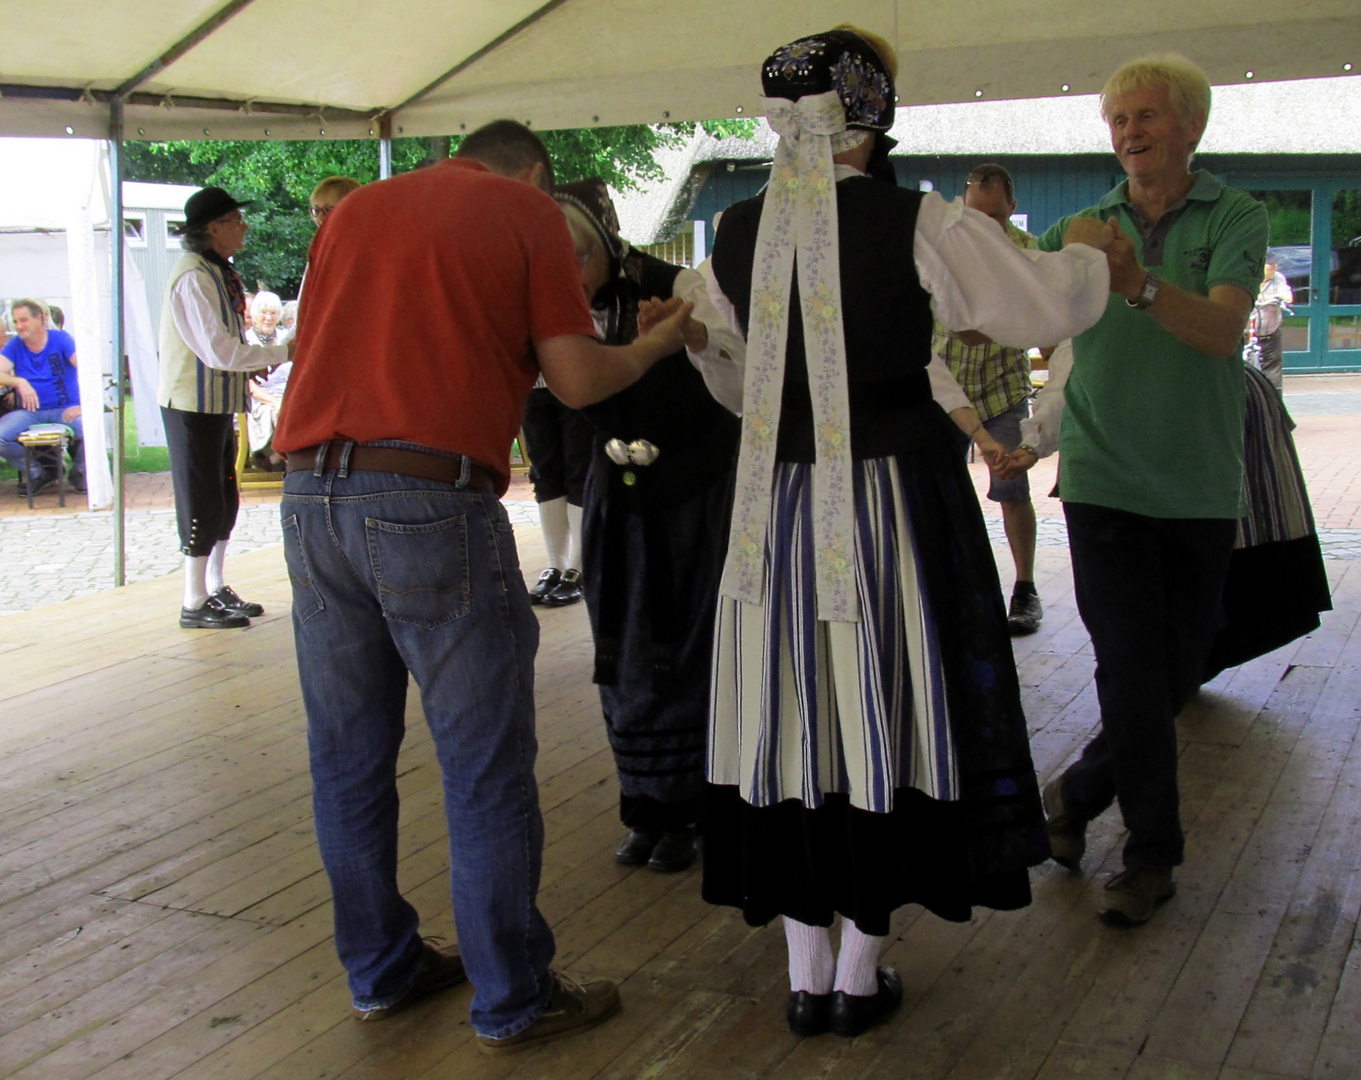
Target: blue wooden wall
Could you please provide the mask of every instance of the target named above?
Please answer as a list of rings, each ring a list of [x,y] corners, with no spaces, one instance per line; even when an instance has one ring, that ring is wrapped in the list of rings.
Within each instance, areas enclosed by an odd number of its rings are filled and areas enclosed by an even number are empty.
[[[893,159],[900,186],[916,189],[926,179],[948,200],[962,194],[966,174],[976,165],[988,160],[1006,167],[1013,177],[1019,212],[1029,214],[1029,231],[1039,234],[1065,215],[1094,204],[1124,177],[1113,154],[1049,156],[912,156]],[[1199,155],[1194,164],[1233,184],[1236,176],[1283,179],[1328,176],[1350,177],[1361,188],[1361,155]],[[715,162],[689,217],[707,222],[707,251],[712,249],[712,220],[715,214],[735,202],[756,195],[767,181],[768,166],[736,163],[730,172],[725,162]]]

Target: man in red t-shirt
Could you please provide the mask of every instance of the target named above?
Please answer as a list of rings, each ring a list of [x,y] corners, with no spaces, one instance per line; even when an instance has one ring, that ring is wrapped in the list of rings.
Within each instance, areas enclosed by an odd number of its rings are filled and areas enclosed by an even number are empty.
[[[599,1022],[618,1008],[618,989],[606,980],[580,985],[550,969],[555,941],[536,904],[544,835],[534,776],[533,668],[538,632],[500,496],[509,484],[509,448],[539,372],[559,398],[577,408],[618,392],[683,344],[679,326],[689,307],[677,304],[671,318],[633,346],[610,349],[597,344],[565,219],[551,196],[552,164],[539,138],[518,123],[500,120],[468,136],[454,160],[356,190],[330,213],[313,242],[294,367],[274,443],[288,457],[282,513],[300,679],[307,712],[317,838],[333,889],[337,946],[360,1018],[376,1019],[467,978],[476,986],[470,1011],[480,1049],[491,1054],[518,1050]],[[397,764],[409,676],[415,678],[443,772],[458,950],[438,950],[419,937],[419,915],[397,890]],[[356,309],[369,316],[365,335],[352,332]],[[402,316],[413,305],[423,313],[417,328]]]

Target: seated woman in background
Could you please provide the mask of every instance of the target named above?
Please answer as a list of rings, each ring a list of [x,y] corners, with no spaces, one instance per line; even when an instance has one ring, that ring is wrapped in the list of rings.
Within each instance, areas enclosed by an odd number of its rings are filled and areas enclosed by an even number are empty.
[[[249,383],[248,435],[252,464],[263,471],[280,471],[285,460],[272,450],[272,439],[292,363],[286,362],[266,372],[257,373]],[[254,296],[250,306],[252,325],[245,333],[246,341],[251,344],[268,345],[285,344],[291,335],[280,326],[283,306],[277,294],[262,290]]]

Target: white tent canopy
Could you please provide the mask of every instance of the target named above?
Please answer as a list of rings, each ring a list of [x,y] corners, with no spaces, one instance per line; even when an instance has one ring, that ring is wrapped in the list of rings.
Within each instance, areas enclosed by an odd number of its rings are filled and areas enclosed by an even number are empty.
[[[842,19],[881,33],[900,51],[900,100],[914,104],[1043,97],[1094,92],[1118,64],[1134,55],[1175,48],[1202,64],[1216,84],[1336,76],[1361,66],[1361,6],[1354,0],[1302,0],[1289,6],[1247,5],[1238,0],[1149,0],[1136,7],[1104,0],[984,0],[964,6],[917,0],[749,0],[744,5],[708,0],[383,0],[330,0],[108,0],[50,0],[39,17],[8,19],[0,87],[0,135],[107,136],[110,99],[125,98],[127,138],[318,138],[455,133],[507,115],[543,129],[758,114],[758,64],[774,46]]]

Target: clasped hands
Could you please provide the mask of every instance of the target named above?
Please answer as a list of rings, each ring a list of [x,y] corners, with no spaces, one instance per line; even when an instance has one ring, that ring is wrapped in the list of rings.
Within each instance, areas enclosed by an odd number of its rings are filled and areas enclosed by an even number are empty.
[[[640,301],[638,311],[638,329],[640,337],[651,334],[654,330],[673,331],[681,337],[677,351],[682,343],[685,348],[697,353],[704,350],[708,342],[707,328],[703,322],[692,318],[694,304],[677,297],[666,299],[645,299]],[[666,325],[674,321],[674,326]]]
[[[1038,458],[1029,451],[1018,448],[1009,452],[984,428],[980,427],[972,438],[973,443],[995,477],[1000,480],[1009,480],[1020,476],[1035,464]]]
[[[1073,219],[1064,234],[1063,243],[1065,247],[1072,243],[1083,243],[1102,251],[1106,255],[1110,277],[1110,290],[1131,300],[1137,297],[1143,288],[1147,271],[1139,264],[1134,243],[1123,231],[1117,217],[1113,216],[1103,222],[1095,218],[1079,217]]]

